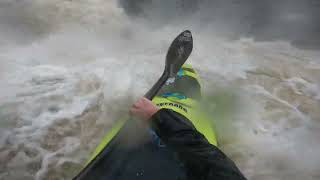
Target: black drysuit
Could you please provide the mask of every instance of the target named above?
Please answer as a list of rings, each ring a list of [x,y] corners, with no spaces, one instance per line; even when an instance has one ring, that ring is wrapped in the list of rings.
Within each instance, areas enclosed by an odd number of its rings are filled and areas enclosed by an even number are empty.
[[[169,109],[162,109],[152,116],[152,127],[166,145],[178,154],[178,158],[183,162],[186,172],[188,180],[244,180],[246,179],[232,161],[221,151],[215,146],[210,144],[202,134],[196,130],[192,123],[183,116]]]

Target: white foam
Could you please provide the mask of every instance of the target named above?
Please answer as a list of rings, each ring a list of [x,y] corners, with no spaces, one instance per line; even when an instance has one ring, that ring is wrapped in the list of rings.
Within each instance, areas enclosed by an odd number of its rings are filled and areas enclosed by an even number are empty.
[[[296,77],[292,77],[292,78],[286,80],[287,85],[291,88],[293,89],[296,94],[302,94],[318,100],[320,100],[320,89],[319,84],[317,84],[311,83],[301,78]]]
[[[319,164],[318,152],[319,124],[316,114],[309,114],[297,108],[301,100],[296,97],[305,96],[316,105],[320,98],[318,76],[319,65],[316,60],[319,56],[319,52],[299,50],[284,42],[255,42],[251,39],[242,39],[235,41],[228,41],[191,25],[168,25],[156,29],[144,27],[142,23],[129,21],[115,2],[102,0],[88,1],[66,1],[62,0],[46,1],[37,0],[24,2],[25,11],[17,14],[24,22],[34,24],[32,31],[42,31],[31,39],[30,43],[13,45],[0,52],[1,65],[0,80],[0,121],[1,125],[0,138],[0,157],[8,158],[6,163],[0,171],[0,178],[18,178],[25,174],[34,175],[36,179],[47,179],[51,177],[70,179],[64,175],[64,167],[82,165],[101,137],[121,115],[126,113],[132,102],[145,93],[161,74],[164,67],[164,57],[171,40],[185,27],[194,29],[194,50],[189,60],[200,73],[206,94],[214,93],[217,88],[226,88],[226,92],[234,91],[240,102],[234,101],[236,108],[227,115],[228,123],[218,122],[216,128],[220,128],[221,146],[228,155],[232,157],[250,179],[308,179],[308,174],[317,175]],[[294,92],[295,103],[281,97],[278,92],[290,90]],[[256,69],[269,69],[277,75],[252,74]],[[35,168],[28,169],[31,162]],[[7,157],[7,153],[11,153],[13,157]]]

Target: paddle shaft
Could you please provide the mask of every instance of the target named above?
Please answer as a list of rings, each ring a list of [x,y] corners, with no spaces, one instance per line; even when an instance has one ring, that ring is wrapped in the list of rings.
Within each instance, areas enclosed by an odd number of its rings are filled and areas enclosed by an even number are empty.
[[[152,100],[156,95],[162,87],[165,84],[169,77],[169,73],[165,70],[162,75],[159,79],[153,86],[144,96],[145,97],[150,100]]]

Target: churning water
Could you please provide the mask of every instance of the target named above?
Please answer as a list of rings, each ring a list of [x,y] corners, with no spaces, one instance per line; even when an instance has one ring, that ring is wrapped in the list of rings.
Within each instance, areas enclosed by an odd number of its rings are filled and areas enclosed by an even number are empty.
[[[252,36],[245,25],[238,18],[232,19],[238,14],[233,11],[224,11],[220,2],[214,7],[216,18],[212,18],[210,6],[189,3],[186,7],[180,5],[175,1],[154,1],[150,4],[140,1],[135,6],[127,1],[105,0],[28,0],[22,1],[0,0],[0,175],[0,179],[69,179],[77,173],[103,135],[122,114],[127,113],[130,105],[147,91],[160,75],[164,67],[164,58],[168,47],[175,36],[185,29],[193,30],[194,37],[194,50],[188,61],[196,68],[202,77],[203,94],[212,106],[212,114],[216,124],[221,148],[233,159],[248,178],[257,180],[296,179],[314,180],[320,178],[320,72],[319,49],[296,48],[285,33],[265,41],[265,36],[272,34],[269,26],[267,31],[252,32]],[[308,22],[303,12],[296,13],[294,8],[280,18],[273,26],[281,25],[288,21],[297,21]],[[253,14],[242,14],[244,20]],[[257,36],[263,37],[264,41],[256,41]],[[296,32],[288,30],[295,37]],[[231,3],[233,9],[238,9]]]

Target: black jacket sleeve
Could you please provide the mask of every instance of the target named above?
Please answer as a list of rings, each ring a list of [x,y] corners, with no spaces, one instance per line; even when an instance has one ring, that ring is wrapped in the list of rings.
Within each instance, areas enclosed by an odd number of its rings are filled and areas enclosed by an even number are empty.
[[[164,142],[177,153],[180,159],[184,164],[187,169],[188,175],[188,179],[207,180],[244,180],[246,179],[235,165],[233,161],[229,159],[226,155],[215,146],[210,144],[204,136],[199,132],[196,129],[190,121],[183,116],[169,109],[162,109],[152,116],[152,127]]]

